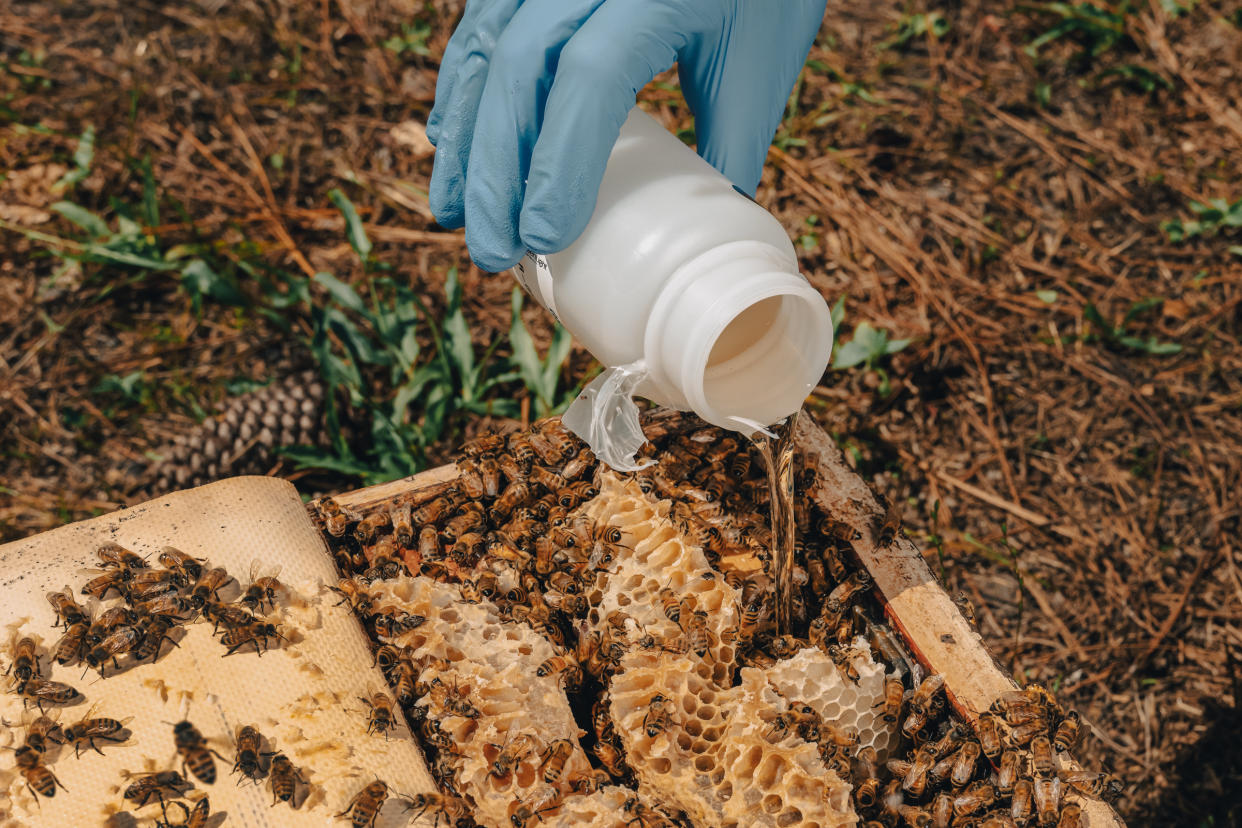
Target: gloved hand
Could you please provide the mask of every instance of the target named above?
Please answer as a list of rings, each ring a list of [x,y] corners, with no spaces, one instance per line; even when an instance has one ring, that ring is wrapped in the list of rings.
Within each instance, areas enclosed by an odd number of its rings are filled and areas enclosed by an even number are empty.
[[[608,156],[640,88],[678,61],[682,89],[695,117],[699,153],[749,195],[755,192],[769,145],[782,116],[788,96],[822,21],[826,0],[469,0],[462,20],[447,46],[437,82],[436,100],[426,131],[436,150],[429,204],[439,223],[451,229],[465,225],[467,246],[478,266],[494,273],[513,266],[527,248],[539,254],[560,251],[578,238],[591,216]]]

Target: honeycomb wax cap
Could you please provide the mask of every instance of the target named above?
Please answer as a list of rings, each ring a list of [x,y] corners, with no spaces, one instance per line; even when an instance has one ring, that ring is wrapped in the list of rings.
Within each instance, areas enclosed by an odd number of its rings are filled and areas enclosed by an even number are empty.
[[[676,389],[694,412],[709,423],[750,435],[758,425],[770,425],[797,411],[827,368],[833,340],[831,314],[826,301],[799,273],[796,260],[766,242],[743,241],[717,246],[682,265],[672,276],[652,307],[644,340],[644,359],[656,384]]]

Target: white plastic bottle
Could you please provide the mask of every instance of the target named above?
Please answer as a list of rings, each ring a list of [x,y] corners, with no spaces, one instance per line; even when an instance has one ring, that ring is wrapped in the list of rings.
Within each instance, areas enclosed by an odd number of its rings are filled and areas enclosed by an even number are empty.
[[[628,116],[609,159],[592,218],[581,236],[568,249],[542,257],[529,253],[513,271],[528,293],[547,309],[608,369],[585,389],[562,418],[606,463],[620,470],[635,470],[634,454],[643,441],[632,393],[681,410],[691,410],[710,423],[748,434],[797,412],[829,362],[833,334],[829,308],[823,297],[800,274],[793,246],[778,220],[732,186],[731,182],[637,107]]]

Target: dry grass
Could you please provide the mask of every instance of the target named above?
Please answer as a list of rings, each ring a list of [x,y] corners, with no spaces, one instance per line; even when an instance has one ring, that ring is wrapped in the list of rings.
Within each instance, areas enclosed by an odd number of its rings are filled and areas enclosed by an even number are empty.
[[[944,36],[916,35],[899,48],[882,48],[904,16],[937,10],[889,3],[866,9],[834,3],[758,195],[798,239],[805,273],[829,298],[848,293],[846,329],[862,320],[916,342],[884,363],[892,389],[885,395],[876,371],[829,372],[812,408],[879,488],[904,506],[908,532],[925,544],[931,565],[974,602],[983,634],[1017,677],[1052,685],[1089,720],[1095,738],[1084,752],[1130,785],[1121,809],[1136,824],[1222,825],[1237,822],[1242,775],[1233,655],[1241,647],[1242,589],[1237,546],[1242,475],[1242,261],[1237,233],[1170,243],[1161,222],[1190,219],[1189,202],[1242,198],[1242,116],[1232,103],[1242,85],[1242,34],[1235,10],[1206,2],[1175,18],[1173,4],[1151,1],[1121,17],[1119,43],[1086,62],[1068,39],[1046,45],[1034,60],[1022,48],[1058,18],[1020,5],[943,7]],[[454,9],[411,2],[96,2],[77,7],[17,0],[0,12],[0,200],[1,218],[59,234],[69,229],[45,210],[86,123],[98,129],[96,164],[71,197],[94,210],[141,196],[134,162],[147,156],[165,198],[182,206],[151,231],[164,243],[205,239],[223,256],[359,277],[326,191],[343,186],[359,206],[383,260],[418,289],[435,296],[448,266],[461,266],[476,336],[482,341],[508,328],[508,280],[472,270],[459,237],[433,225],[424,196],[432,161],[393,132],[402,122],[425,120]],[[127,286],[93,266],[52,277],[59,263],[20,235],[0,231],[0,532],[10,538],[123,504],[144,484],[152,449],[226,396],[231,379],[285,376],[308,362],[286,333],[254,313],[210,305],[196,316],[173,280],[156,273]],[[1112,328],[1150,297],[1162,299],[1124,325],[1126,335],[1180,346],[1179,353],[1150,354],[1102,331],[1089,306]],[[102,377],[143,370],[149,395],[127,405],[94,390]],[[669,77],[645,96],[671,127],[690,126]],[[414,19],[428,23],[427,57],[382,45]],[[1168,81],[1145,93],[1140,69]]]

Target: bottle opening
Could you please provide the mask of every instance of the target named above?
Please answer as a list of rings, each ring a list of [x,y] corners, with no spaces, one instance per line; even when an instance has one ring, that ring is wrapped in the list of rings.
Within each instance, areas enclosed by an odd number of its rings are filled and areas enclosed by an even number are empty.
[[[703,409],[700,414],[710,421],[747,431],[753,430],[753,423],[769,425],[797,411],[820,378],[831,346],[831,328],[823,326],[822,300],[817,294],[812,298],[797,294],[768,297],[744,309],[725,325],[713,342],[701,374],[701,392],[692,395]]]
[[[708,374],[717,366],[728,362],[756,345],[771,329],[779,314],[783,300],[781,297],[770,297],[746,309],[730,322],[713,344],[707,365]]]

